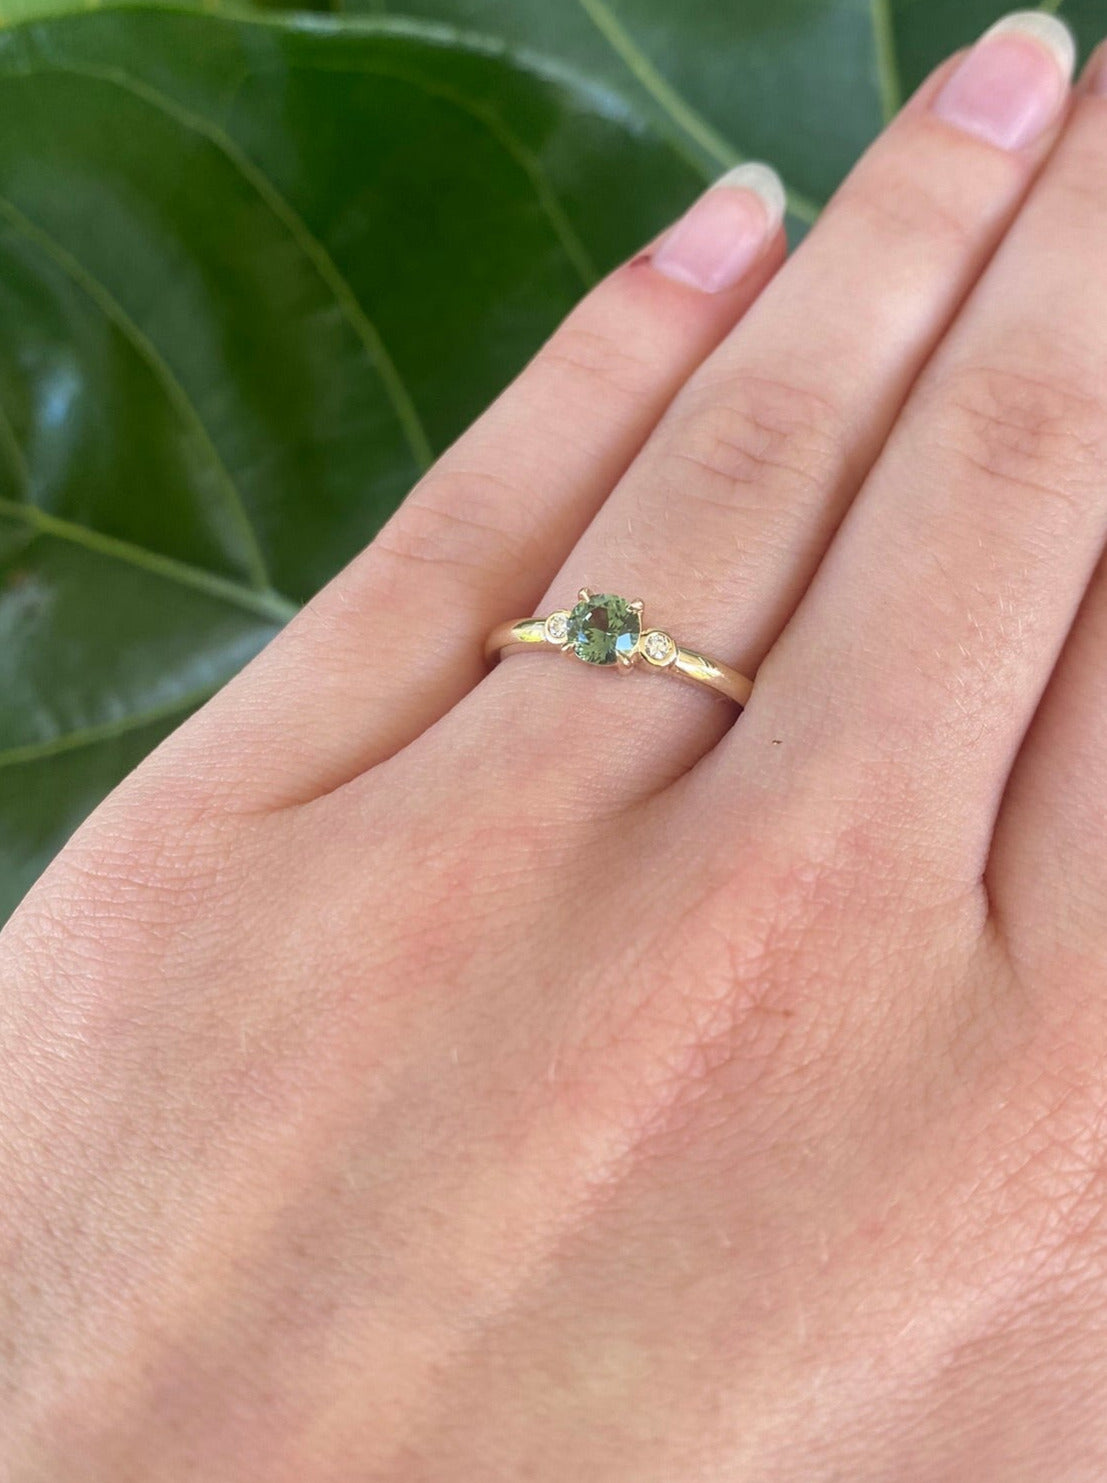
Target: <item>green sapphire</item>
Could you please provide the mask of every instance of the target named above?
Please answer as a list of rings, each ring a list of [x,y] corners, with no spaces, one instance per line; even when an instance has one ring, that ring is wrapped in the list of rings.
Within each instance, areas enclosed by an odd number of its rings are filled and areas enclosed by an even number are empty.
[[[579,658],[591,664],[608,665],[615,663],[620,656],[629,660],[637,648],[641,629],[641,614],[624,598],[609,594],[593,594],[578,602],[569,615],[567,642]]]

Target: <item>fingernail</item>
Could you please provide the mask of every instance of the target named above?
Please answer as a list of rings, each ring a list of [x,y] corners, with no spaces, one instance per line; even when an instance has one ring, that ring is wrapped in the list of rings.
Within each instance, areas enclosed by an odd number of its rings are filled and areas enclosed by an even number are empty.
[[[653,254],[652,265],[661,274],[707,293],[717,293],[734,286],[756,262],[779,229],[785,213],[785,190],[775,171],[762,163],[745,163],[724,174],[673,227]]]
[[[1007,150],[1019,150],[1037,141],[1057,118],[1074,71],[1076,49],[1072,34],[1059,18],[1039,11],[1015,12],[998,22],[976,43],[933,102],[932,110],[940,117],[971,134]]]

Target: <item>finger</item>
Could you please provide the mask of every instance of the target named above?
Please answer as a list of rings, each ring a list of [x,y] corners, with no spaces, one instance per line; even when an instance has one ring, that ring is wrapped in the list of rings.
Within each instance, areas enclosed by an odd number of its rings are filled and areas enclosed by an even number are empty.
[[[883,815],[912,831],[940,865],[979,880],[1010,771],[1098,560],[1107,528],[1107,275],[1107,102],[1082,95],[1049,165],[987,274],[925,377],[775,657],[763,700],[778,716],[788,694],[802,712],[791,728],[798,756],[819,750],[823,767],[867,779],[852,795],[874,797]]]
[[[278,805],[325,792],[397,750],[431,724],[486,673],[481,647],[484,634],[506,612],[533,606],[557,565],[620,475],[681,383],[742,313],[783,258],[783,189],[772,171],[752,164],[729,173],[696,204],[659,249],[618,269],[584,300],[499,401],[441,459],[364,553],[317,597],[264,654],[205,710],[189,730],[188,745],[213,746],[241,761],[224,780],[245,806]]]
[[[809,237],[735,331],[695,374],[574,551],[544,600],[548,608],[570,607],[580,586],[645,600],[645,618],[691,646],[751,675],[792,611],[922,366],[1006,229],[1059,127],[1074,51],[1061,23],[1036,15],[991,33],[971,54],[938,73],[863,159]],[[589,707],[591,752],[615,790],[646,791],[686,768],[725,729],[734,711],[646,671],[612,690],[606,676],[559,660],[556,673],[536,673],[534,657],[507,659],[468,705],[488,705],[492,725],[523,725],[533,736],[557,736],[559,718]]]
[[[1068,960],[1067,980],[1076,980],[1082,963],[1097,973],[1095,992],[1101,998],[1100,965],[1107,936],[1107,685],[1107,564],[1101,564],[1018,761],[1005,797],[988,869],[989,894],[1010,949],[1033,969],[1063,952]]]
[[[1069,962],[1068,980],[1078,977],[1081,963],[1101,960],[1107,929],[1107,667],[1107,558],[1102,558],[1019,757],[1006,793],[988,867],[989,893],[1011,950],[1032,968],[1063,951]],[[1090,61],[1086,74],[1087,108],[1100,114],[1100,128],[1107,132],[1107,49],[1101,49]]]

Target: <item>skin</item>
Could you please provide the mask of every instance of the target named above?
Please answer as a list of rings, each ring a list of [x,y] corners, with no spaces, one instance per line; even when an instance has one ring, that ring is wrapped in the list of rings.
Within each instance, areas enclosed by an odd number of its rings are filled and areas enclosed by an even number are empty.
[[[440,1483],[774,1479],[774,1483],[1089,1483],[1107,1472],[1107,581],[1100,563],[1107,527],[1107,100],[1083,90],[1037,145],[1004,151],[935,117],[941,73],[878,141],[787,267],[780,237],[737,286],[709,295],[660,274],[648,254],[614,273],[411,496],[377,540],[243,675],[146,762],[79,832],[0,937],[0,1474],[13,1480]],[[496,621],[566,605],[581,584],[647,599],[647,616],[758,678],[747,712],[650,673],[622,678],[549,656],[510,659],[486,676],[479,647]]]

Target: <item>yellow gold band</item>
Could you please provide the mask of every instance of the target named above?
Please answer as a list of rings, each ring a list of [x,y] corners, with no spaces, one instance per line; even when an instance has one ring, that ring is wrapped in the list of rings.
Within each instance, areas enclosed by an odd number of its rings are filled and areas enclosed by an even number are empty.
[[[585,662],[608,664],[625,671],[644,661],[647,667],[669,672],[717,692],[742,708],[746,706],[754,683],[728,666],[678,644],[666,631],[641,628],[640,621],[621,635],[619,652],[611,642],[612,657]],[[642,603],[625,604],[623,600],[602,596],[595,599],[588,589],[581,589],[580,602],[574,610],[560,610],[545,617],[529,617],[499,624],[487,638],[484,655],[490,664],[511,653],[549,651],[576,653],[581,658],[584,641],[574,642],[573,633],[581,634],[582,611],[591,616],[603,612],[603,604],[618,603],[640,616]],[[633,625],[637,618],[623,612]]]

